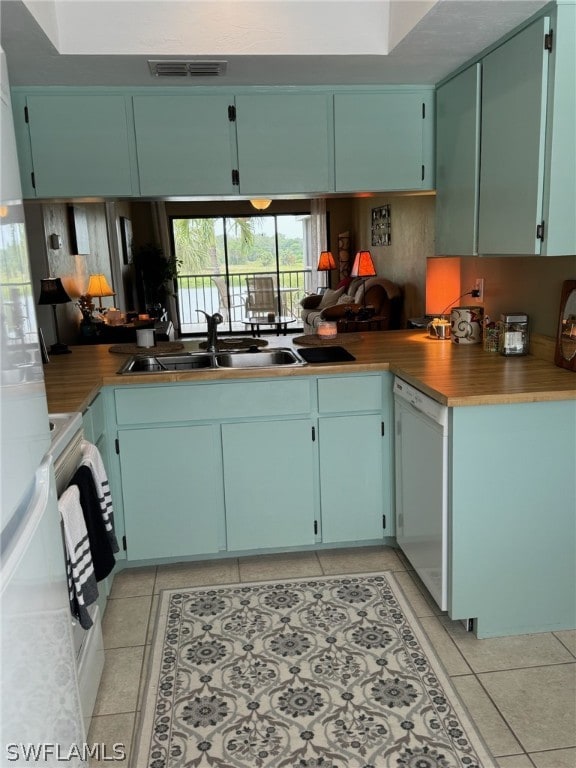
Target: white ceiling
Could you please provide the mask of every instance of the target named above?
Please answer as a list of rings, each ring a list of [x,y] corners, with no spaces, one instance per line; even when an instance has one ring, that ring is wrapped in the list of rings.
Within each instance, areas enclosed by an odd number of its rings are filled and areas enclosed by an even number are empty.
[[[336,85],[400,83],[434,84],[544,6],[547,0],[357,0],[0,0],[2,46],[6,53],[12,85],[48,84],[77,85],[225,85]],[[152,78],[146,61],[151,58],[216,58],[228,61],[227,73],[219,78]]]

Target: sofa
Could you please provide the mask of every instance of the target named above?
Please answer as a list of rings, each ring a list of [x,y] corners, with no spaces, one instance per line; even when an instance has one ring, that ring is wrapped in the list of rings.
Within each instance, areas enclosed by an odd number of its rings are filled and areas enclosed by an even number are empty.
[[[315,333],[319,323],[323,320],[336,321],[361,310],[364,305],[373,308],[375,316],[383,317],[382,328],[386,330],[400,329],[403,297],[401,288],[389,280],[378,276],[369,278],[348,278],[342,281],[336,289],[328,289],[322,294],[311,294],[301,299],[301,317],[305,334]]]

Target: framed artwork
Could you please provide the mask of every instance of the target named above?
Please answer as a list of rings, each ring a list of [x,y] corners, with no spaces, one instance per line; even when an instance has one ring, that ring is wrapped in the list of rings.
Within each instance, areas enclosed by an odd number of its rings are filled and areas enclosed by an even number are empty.
[[[85,208],[80,205],[69,205],[67,211],[68,215],[69,233],[71,254],[78,255],[86,255],[90,253],[90,245],[87,216]]]
[[[338,262],[339,276],[341,279],[349,276],[351,264],[350,263],[350,251],[351,239],[350,232],[346,231],[338,234]]]
[[[120,217],[120,223],[121,243],[123,258],[123,263],[126,265],[131,264],[133,259],[132,246],[132,230],[131,221],[125,217]]]
[[[391,219],[390,204],[372,209],[371,222],[372,246],[385,246],[391,244]]]

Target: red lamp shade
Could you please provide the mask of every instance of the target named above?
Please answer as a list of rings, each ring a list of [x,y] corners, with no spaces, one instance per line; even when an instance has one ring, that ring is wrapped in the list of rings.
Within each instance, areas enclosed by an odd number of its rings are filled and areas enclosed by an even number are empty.
[[[367,250],[360,251],[356,254],[350,275],[353,277],[361,277],[376,276],[376,270],[372,259],[371,252]]]
[[[320,254],[317,267],[317,271],[327,271],[332,270],[336,268],[336,264],[333,256],[330,251],[322,251]]]

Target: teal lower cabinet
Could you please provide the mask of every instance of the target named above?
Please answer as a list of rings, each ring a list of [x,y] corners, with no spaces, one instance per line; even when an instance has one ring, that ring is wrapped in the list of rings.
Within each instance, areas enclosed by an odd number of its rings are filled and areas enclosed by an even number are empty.
[[[315,544],[315,466],[313,448],[312,421],[308,418],[268,421],[256,421],[222,424],[222,438],[224,482],[226,503],[227,550],[232,551],[293,547]]]
[[[385,372],[353,375],[319,377],[317,382],[318,416],[319,470],[322,542],[326,544],[377,541],[393,534],[392,431],[388,426],[392,424],[392,375]]]
[[[357,415],[325,417],[318,420],[319,439],[320,485],[322,520],[322,543],[332,543],[382,539],[386,523],[383,477],[384,472],[383,453],[382,417],[378,415]]]
[[[453,408],[451,444],[448,613],[452,619],[474,618],[478,638],[576,628],[576,486],[574,473],[576,450],[576,401],[565,401]]]
[[[158,426],[140,429],[122,429],[119,433],[120,462],[127,549],[128,560],[175,557],[214,553],[223,548],[224,503],[222,481],[222,466],[218,425],[187,425],[183,426]]]
[[[110,426],[117,434],[117,452],[109,451],[111,473],[124,519],[128,561],[179,559],[223,553],[250,553],[260,551],[277,551],[343,543],[377,542],[393,534],[392,505],[392,430],[384,427],[391,422],[391,374],[373,372],[366,374],[286,377],[282,378],[116,387],[108,392]]]

